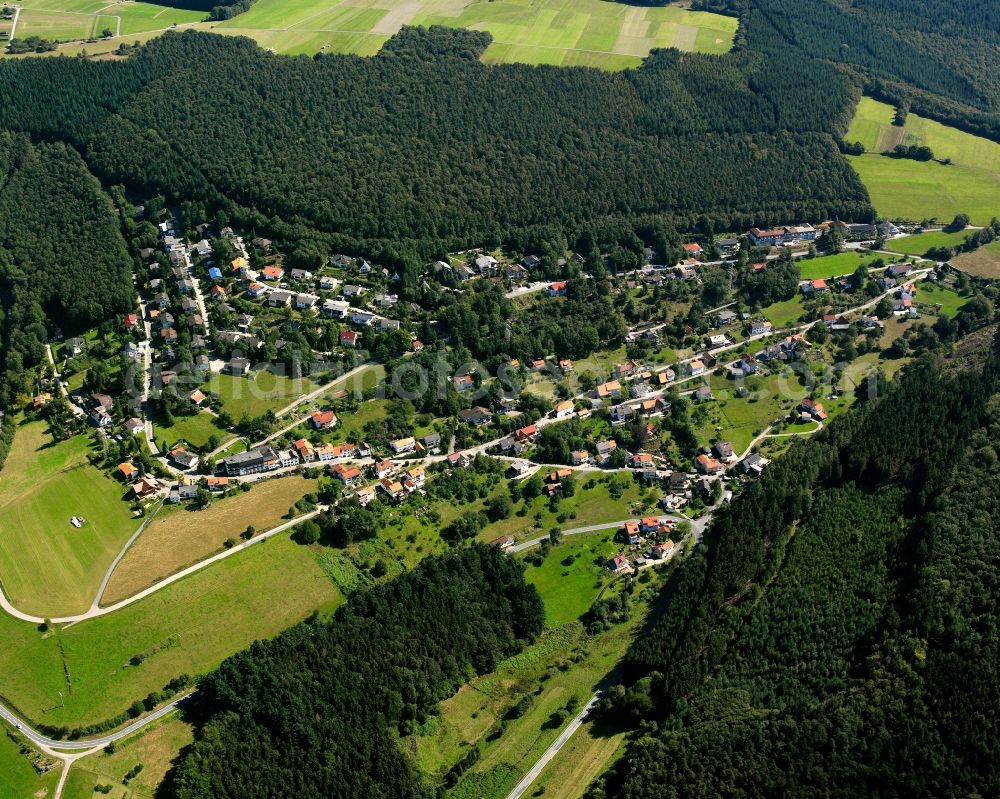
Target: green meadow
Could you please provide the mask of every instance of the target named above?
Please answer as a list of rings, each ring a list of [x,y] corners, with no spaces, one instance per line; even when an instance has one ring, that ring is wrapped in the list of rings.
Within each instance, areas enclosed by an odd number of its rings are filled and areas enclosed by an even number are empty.
[[[50,617],[81,613],[91,606],[107,566],[139,524],[122,498],[127,488],[87,462],[91,441],[83,435],[61,442],[54,442],[41,421],[20,425],[4,469],[0,473],[0,582],[13,605],[23,612]],[[72,516],[84,516],[85,524],[79,529],[69,523]]]
[[[907,236],[885,242],[885,249],[891,251],[914,255],[922,255],[932,248],[937,247],[954,247],[961,244],[970,231],[965,230],[956,232],[934,231]]]
[[[987,224],[994,215],[1000,213],[1000,144],[909,113],[904,127],[892,126],[894,110],[891,106],[863,97],[845,139],[862,143],[868,152],[848,159],[866,186],[880,215],[891,218],[950,220],[956,213],[967,212],[973,224]],[[938,160],[950,159],[950,164],[889,158],[878,154],[893,148],[898,144],[929,146]]]

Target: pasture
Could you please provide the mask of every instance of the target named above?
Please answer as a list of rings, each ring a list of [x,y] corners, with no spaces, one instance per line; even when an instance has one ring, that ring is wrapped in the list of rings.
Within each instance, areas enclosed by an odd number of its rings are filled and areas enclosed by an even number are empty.
[[[305,494],[315,490],[319,481],[290,476],[256,483],[249,491],[213,501],[209,507],[199,511],[188,505],[164,508],[130,548],[113,573],[101,601],[101,605],[109,605],[134,594],[184,568],[222,550],[225,541],[230,537],[237,538],[251,524],[261,533],[281,523],[288,509]]]
[[[972,276],[993,279],[1000,277],[1000,241],[996,241],[969,253],[965,253],[951,261],[951,265]]]
[[[154,419],[154,435],[158,444],[165,440],[170,448],[181,443],[186,443],[189,447],[202,448],[208,443],[210,438],[214,435],[219,441],[224,441],[231,437],[232,433],[218,425],[214,416],[206,412],[200,412],[190,416],[173,416],[173,425],[167,426],[161,415]]]
[[[72,12],[78,18],[75,39],[86,38],[94,29],[99,33],[110,19],[115,30],[120,19],[121,38],[131,43],[137,38],[144,40],[175,24],[224,34],[250,36],[262,46],[283,54],[346,53],[371,56],[404,25],[426,26],[435,25],[489,31],[494,40],[484,55],[484,62],[587,66],[616,70],[638,66],[653,48],[672,47],[687,51],[721,54],[731,49],[738,20],[706,12],[691,11],[677,6],[635,6],[598,0],[417,0],[401,3],[394,0],[258,0],[246,13],[217,24],[204,21],[207,14],[171,8],[154,3],[126,2],[110,5],[89,0],[32,0],[37,12]],[[90,53],[113,50],[121,40],[116,37],[87,47]]]
[[[20,736],[15,736],[17,740],[12,739],[13,729],[5,727],[0,733],[0,797],[15,799],[27,799],[51,795],[57,783],[60,771],[58,762],[26,746]],[[40,769],[52,768],[41,775],[36,769],[36,764]]]
[[[282,534],[190,576],[112,614],[42,633],[34,626],[0,613],[0,670],[4,675],[4,699],[35,723],[85,725],[113,717],[180,674],[201,675],[215,668],[224,658],[260,639],[267,639],[309,616],[315,610],[330,613],[343,598],[320,567],[312,551]]]
[[[11,603],[22,611],[42,616],[63,616],[89,609],[108,565],[140,523],[132,514],[123,498],[127,488],[88,463],[89,439],[80,435],[59,443],[52,441],[43,422],[34,422],[20,425],[4,469],[0,473],[0,580]],[[70,524],[70,516],[82,516],[86,521],[79,530]]]
[[[845,140],[862,142],[868,153],[847,158],[867,188],[880,215],[889,218],[950,220],[956,213],[968,213],[973,224],[985,224],[1000,211],[1000,144],[958,130],[910,113],[903,128],[892,126],[893,107],[868,98],[862,98]],[[928,145],[937,159],[951,159],[951,164],[888,158],[878,154],[897,145]]]

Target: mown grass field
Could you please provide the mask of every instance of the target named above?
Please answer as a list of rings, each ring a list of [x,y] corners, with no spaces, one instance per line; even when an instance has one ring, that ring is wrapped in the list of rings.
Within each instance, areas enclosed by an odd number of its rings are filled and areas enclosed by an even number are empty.
[[[970,297],[962,295],[947,286],[935,285],[923,280],[918,287],[917,302],[923,305],[931,305],[940,304],[940,312],[952,317],[969,301]]]
[[[845,140],[862,142],[868,152],[861,156],[851,156],[849,160],[867,187],[878,212],[884,217],[916,219],[935,218],[947,222],[958,212],[968,213],[973,224],[985,224],[1000,211],[1000,144],[955,129],[910,113],[902,130],[892,125],[893,108],[870,98],[862,98]],[[879,153],[891,149],[897,144],[929,146],[937,159],[951,159],[950,165],[882,157]]]
[[[100,752],[77,761],[72,767],[63,796],[66,799],[153,799],[158,786],[182,747],[193,740],[193,727],[176,715],[172,715],[136,736],[119,743],[114,753]],[[123,777],[134,767],[141,764],[143,768],[139,775],[123,786]],[[110,793],[97,792],[93,789],[97,784],[113,786]]]
[[[0,473],[0,580],[10,601],[21,611],[49,618],[81,612],[90,607],[108,565],[141,522],[132,517],[128,504],[122,499],[127,487],[87,463],[90,441],[81,435],[55,444],[41,421],[20,425],[4,469]],[[70,524],[70,516],[83,516],[87,522],[79,530]]]
[[[907,236],[887,241],[884,249],[905,254],[922,255],[929,249],[935,247],[954,247],[962,243],[965,238],[972,231],[964,230],[955,232],[934,231]]]
[[[173,24],[254,38],[262,47],[288,54],[311,54],[322,51],[373,56],[403,25],[438,25],[489,31],[494,40],[484,55],[485,62],[589,66],[615,71],[639,65],[652,48],[675,47],[681,50],[720,54],[731,48],[738,21],[733,18],[671,6],[656,7],[632,6],[598,0],[418,0],[402,3],[391,0],[259,0],[248,12],[221,23],[204,23],[205,13],[168,9],[153,3],[128,2],[108,6],[87,0],[33,0],[39,12],[63,10],[101,14],[101,21],[90,23],[99,33],[113,14],[121,17],[121,37],[88,45],[88,53],[113,50],[121,40],[146,39]],[[91,18],[78,14],[77,29],[61,38],[83,38],[91,33],[79,33]]]
[[[114,716],[180,674],[199,675],[214,669],[224,658],[257,640],[268,638],[309,616],[315,610],[330,613],[343,599],[309,548],[295,543],[284,534],[254,546],[112,614],[42,634],[36,627],[0,613],[0,671],[4,676],[4,699],[35,723],[79,725],[95,723]],[[137,667],[129,662],[136,654],[143,658]]]
[[[972,276],[993,279],[1000,277],[1000,241],[996,241],[973,252],[963,254],[951,261],[953,266]]]
[[[5,799],[28,799],[51,796],[55,788],[61,770],[57,762],[31,749],[22,752],[23,741],[13,730],[5,725],[0,725],[0,795]],[[43,768],[49,765],[55,765],[53,769],[41,774],[36,770],[35,763]]]
[[[761,309],[761,317],[771,321],[776,331],[797,324],[804,311],[803,298],[800,292],[794,297],[788,300],[778,302]]]
[[[133,594],[174,573],[223,549],[224,542],[230,537],[237,538],[251,524],[261,533],[281,523],[282,518],[296,501],[316,488],[319,480],[307,480],[297,475],[255,483],[250,491],[214,501],[204,510],[194,510],[192,505],[164,507],[130,548],[113,573],[101,601],[101,605],[110,605]]]
[[[553,628],[577,619],[590,608],[605,587],[612,582],[613,576],[604,566],[604,562],[611,556],[622,550],[622,545],[614,542],[616,527],[602,532],[565,537],[561,543],[553,549],[540,566],[528,565],[526,569],[526,579],[537,588],[544,601],[546,624]],[[529,550],[526,555],[530,556],[534,550]]]
[[[819,257],[812,259],[806,258],[800,259],[796,262],[799,268],[801,278],[811,280],[832,278],[851,274],[862,264],[867,265],[874,261],[885,256],[866,254],[860,255],[854,252],[845,252],[832,255]]]

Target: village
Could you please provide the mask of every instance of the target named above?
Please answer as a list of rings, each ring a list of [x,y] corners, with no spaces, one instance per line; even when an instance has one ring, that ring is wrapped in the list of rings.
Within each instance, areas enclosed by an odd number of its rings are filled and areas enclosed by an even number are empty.
[[[112,472],[127,485],[135,515],[153,512],[160,503],[206,506],[215,498],[245,490],[254,482],[297,473],[323,473],[338,486],[338,501],[402,503],[440,474],[467,467],[477,457],[498,458],[514,481],[542,473],[547,497],[559,496],[562,478],[576,473],[625,471],[641,485],[658,489],[663,510],[698,518],[759,474],[795,435],[819,432],[832,414],[846,408],[863,376],[830,371],[830,337],[874,342],[885,334],[887,321],[919,318],[918,281],[944,282],[943,264],[898,256],[873,266],[867,293],[859,293],[857,269],[831,265],[833,274],[798,281],[797,318],[729,302],[704,313],[698,329],[684,328],[692,347],[665,359],[657,318],[642,318],[627,331],[622,361],[589,357],[585,373],[572,359],[543,353],[527,364],[513,358],[503,367],[523,385],[523,392],[486,390],[500,380],[461,370],[450,376],[450,386],[465,404],[452,418],[427,419],[408,436],[367,438],[377,415],[365,425],[352,424],[367,408],[392,403],[380,363],[391,351],[410,359],[424,349],[416,319],[427,310],[399,299],[399,273],[340,253],[303,267],[289,267],[271,240],[200,222],[186,236],[177,219],[161,208],[154,216],[157,245],[138,248],[137,311],[124,316],[116,333],[52,342],[52,375],[42,379],[31,409],[40,413],[60,393],[66,401],[64,419],[88,425],[123,456]],[[664,278],[691,286],[712,265],[734,263],[742,249],[768,253],[751,267],[758,274],[792,258],[815,273],[815,241],[833,230],[844,240],[847,259],[906,234],[894,225],[835,225],[749,230],[745,236],[683,243],[681,262],[664,267],[647,247],[644,266],[607,279],[628,297],[640,299],[661,290]],[[577,254],[545,262],[531,253],[518,260],[476,250],[430,264],[423,280],[441,279],[456,292],[471,281],[500,282],[512,302],[531,303],[538,296],[558,301],[576,280],[588,280]],[[699,449],[686,455],[663,442],[670,437],[677,403],[690,407]],[[85,390],[94,381],[118,358],[125,395]],[[736,404],[760,412],[729,441],[724,434]],[[574,430],[556,456],[545,431],[561,424]],[[661,549],[626,557],[630,570]],[[254,381],[263,376],[279,390],[269,392]],[[321,371],[302,372],[302,363],[321,364]],[[607,566],[618,573],[625,564],[611,559]],[[561,280],[544,279],[554,271],[568,276]],[[778,396],[775,380],[782,382],[787,397]]]

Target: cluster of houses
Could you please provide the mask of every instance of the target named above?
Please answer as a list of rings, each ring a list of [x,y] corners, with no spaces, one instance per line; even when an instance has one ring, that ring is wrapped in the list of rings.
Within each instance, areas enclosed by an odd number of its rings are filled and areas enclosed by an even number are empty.
[[[629,547],[629,551],[619,553],[609,558],[605,564],[606,568],[616,574],[627,574],[651,562],[657,562],[669,558],[675,552],[675,543],[670,539],[674,531],[675,520],[668,517],[647,516],[637,521],[629,521],[616,533],[616,540]]]

